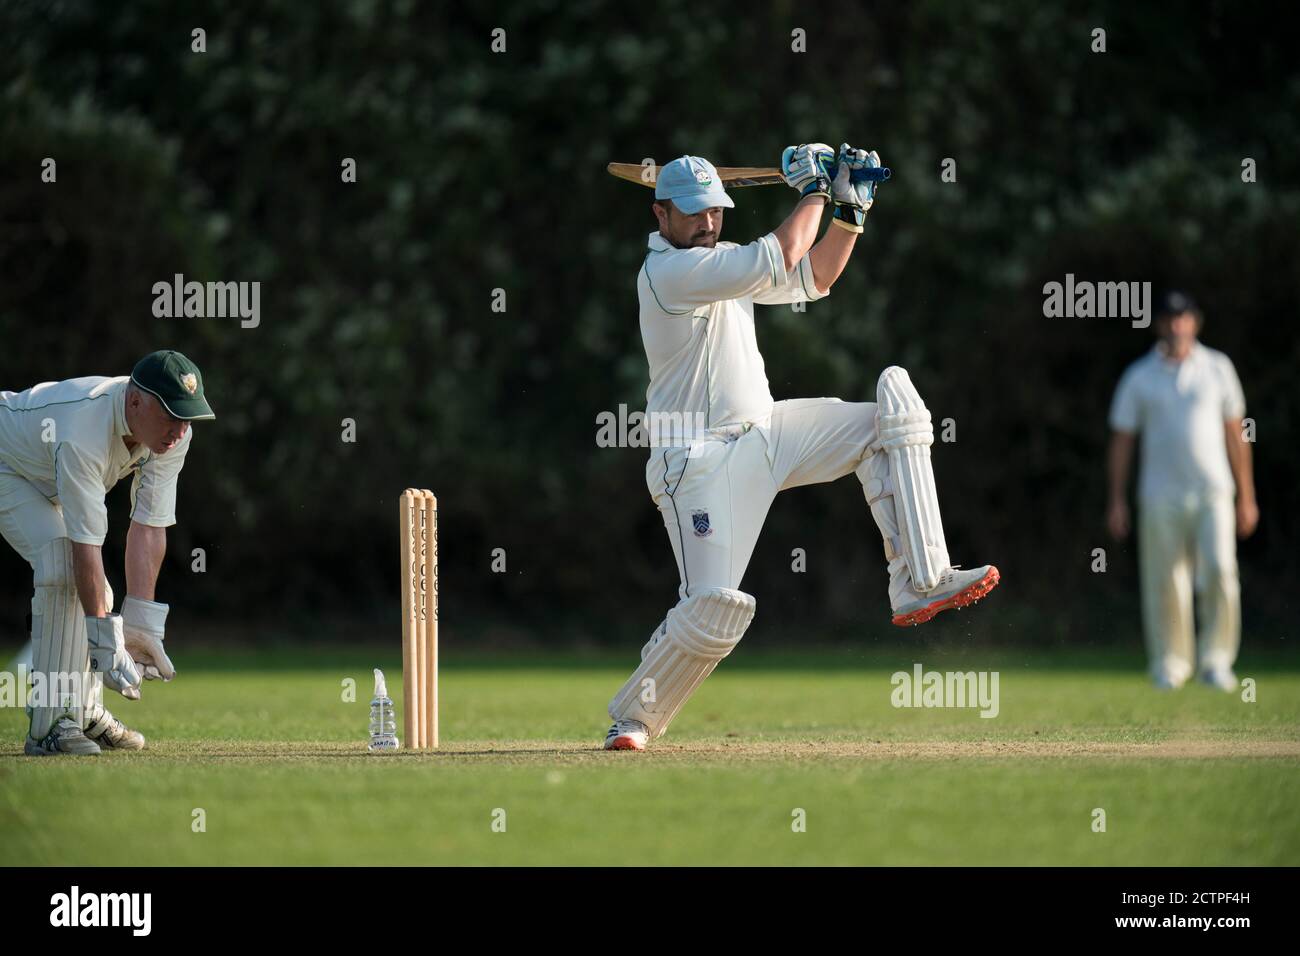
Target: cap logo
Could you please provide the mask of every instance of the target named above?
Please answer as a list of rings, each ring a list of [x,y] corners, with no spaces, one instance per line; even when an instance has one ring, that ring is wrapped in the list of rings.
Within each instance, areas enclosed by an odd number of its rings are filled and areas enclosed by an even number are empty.
[[[196,376],[192,373],[187,373],[180,376],[180,382],[189,394],[194,395],[197,390],[198,384]]]
[[[700,185],[707,186],[712,184],[712,179],[707,171],[702,169],[695,170],[695,176],[696,180]]]

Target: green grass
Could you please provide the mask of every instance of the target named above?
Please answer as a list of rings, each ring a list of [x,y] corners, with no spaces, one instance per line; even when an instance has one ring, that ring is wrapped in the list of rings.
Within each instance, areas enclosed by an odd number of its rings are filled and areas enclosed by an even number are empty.
[[[374,756],[364,752],[371,666],[378,662],[400,686],[398,662],[364,651],[292,646],[259,652],[185,654],[175,683],[145,685],[143,702],[132,704],[110,694],[109,706],[151,740],[146,752],[37,760],[19,755],[26,722],[20,710],[0,709],[0,865],[341,864],[1282,864],[1300,864],[1300,670],[1281,658],[1238,669],[1259,682],[1257,703],[1196,686],[1168,695],[1148,689],[1138,659],[1113,653],[829,652],[737,655],[707,682],[667,735],[644,754],[607,754],[596,748],[607,725],[604,707],[627,673],[621,657],[529,654],[452,660],[442,673],[442,751]],[[894,709],[889,675],[918,659],[936,670],[1000,669],[1000,714],[983,720],[975,710]],[[1107,813],[1107,833],[1091,832],[1092,810]],[[341,700],[345,677],[358,681],[357,701]],[[791,832],[794,810],[806,812],[806,832]],[[194,809],[206,813],[206,832],[191,831]],[[505,833],[491,828],[496,811],[505,810]]]

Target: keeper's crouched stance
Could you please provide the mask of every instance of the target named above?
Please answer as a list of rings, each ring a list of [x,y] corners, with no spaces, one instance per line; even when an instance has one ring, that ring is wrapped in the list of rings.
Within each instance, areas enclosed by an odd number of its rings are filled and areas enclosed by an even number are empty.
[[[662,169],[654,208],[659,224],[638,279],[642,332],[650,367],[646,417],[652,432],[646,484],[665,522],[680,574],[679,600],[642,649],[640,665],[610,702],[606,749],[643,749],[649,738],[661,736],[695,690],[741,640],[755,613],[755,598],[738,589],[770,506],[779,491],[856,474],[884,543],[893,624],[921,624],[943,610],[971,605],[997,586],[1000,574],[991,564],[965,571],[949,564],[931,464],[932,424],[929,412],[904,368],[889,367],[878,377],[875,403],[847,403],[835,398],[772,401],[754,331],[753,306],[823,298],[842,270],[874,199],[874,183],[848,185],[847,169],[880,164],[874,153],[815,145],[787,149],[781,167],[802,198],[782,227],[746,246],[718,242],[723,208],[733,207],[709,162],[687,155]],[[655,418],[698,424],[684,440],[655,433]],[[834,205],[833,228],[813,247],[823,205]]]
[[[103,705],[105,685],[129,700],[139,700],[141,679],[171,680],[176,674],[162,643],[169,606],[155,601],[155,587],[166,548],[166,528],[174,523],[177,483],[192,437],[190,422],[214,418],[204,396],[199,370],[180,353],[160,350],[138,361],[130,376],[93,376],[43,383],[21,392],[0,391],[0,536],[32,567],[32,685],[28,700],[29,728],[23,751],[30,756],[95,755],[106,749],[137,750],[145,747],[144,735],[127,727]],[[131,476],[131,523],[126,536],[125,571],[127,590],[119,613],[113,613],[115,597],[103,570],[102,547],[108,531],[106,492],[127,475]]]

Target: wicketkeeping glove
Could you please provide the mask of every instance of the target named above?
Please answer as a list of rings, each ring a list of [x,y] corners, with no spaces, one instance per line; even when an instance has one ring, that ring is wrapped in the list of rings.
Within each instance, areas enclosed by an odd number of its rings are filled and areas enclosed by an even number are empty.
[[[127,698],[135,700],[140,698],[139,684],[142,680],[134,662],[125,650],[122,617],[116,613],[103,617],[86,617],[86,623],[90,652],[90,670],[103,674],[104,684],[117,691]]]
[[[877,181],[853,181],[853,171],[881,166],[877,152],[853,148],[845,143],[840,148],[836,161],[836,175],[832,183],[832,223],[854,233],[862,233],[866,215],[873,204]]]
[[[788,147],[783,151],[781,163],[781,174],[786,183],[800,193],[801,198],[810,195],[823,195],[829,203],[831,196],[831,174],[835,158],[835,151],[827,144],[815,143]]]
[[[145,680],[159,679],[170,682],[175,676],[175,669],[163,647],[165,621],[169,610],[169,605],[136,598],[128,595],[122,604],[121,615],[123,620],[125,645],[127,651]]]

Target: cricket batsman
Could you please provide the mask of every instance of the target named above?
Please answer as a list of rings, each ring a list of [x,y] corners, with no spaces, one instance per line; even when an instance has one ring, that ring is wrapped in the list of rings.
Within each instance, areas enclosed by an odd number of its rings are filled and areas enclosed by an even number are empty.
[[[680,575],[679,599],[641,650],[641,662],[608,706],[613,723],[604,741],[606,750],[643,750],[649,738],[660,736],[701,683],[740,641],[755,614],[755,598],[739,589],[769,507],[779,491],[856,474],[884,544],[894,625],[922,624],[941,611],[974,603],[997,585],[1000,572],[989,564],[965,571],[949,564],[931,466],[932,418],[905,370],[893,365],[879,374],[875,403],[847,403],[835,397],[773,401],[755,334],[754,307],[823,299],[844,269],[876,196],[877,181],[853,182],[853,171],[881,165],[877,154],[843,144],[838,151],[819,143],[786,148],[781,161],[782,179],[800,195],[793,211],[777,229],[746,245],[720,241],[724,210],[734,207],[712,163],[685,155],[662,167],[651,208],[658,222],[637,280],[641,332],[649,366],[646,418],[652,449],[646,470],[647,488],[664,521]],[[830,206],[832,226],[814,246],[823,213]],[[674,434],[665,438],[657,423],[672,422]]]
[[[32,567],[32,685],[29,697],[30,725],[24,748],[27,755],[98,754],[103,748],[138,750],[146,745],[142,734],[125,726],[102,704],[105,684],[129,700],[139,699],[141,678],[171,680],[176,674],[163,644],[168,605],[155,602],[155,586],[166,548],[166,528],[175,523],[176,484],[191,440],[190,422],[215,418],[204,396],[200,370],[178,351],[156,351],[139,360],[129,377],[92,376],[39,384],[21,392],[0,391],[0,534]],[[102,546],[108,531],[105,493],[131,474],[131,519],[125,550],[126,596],[118,614],[102,562]]]

